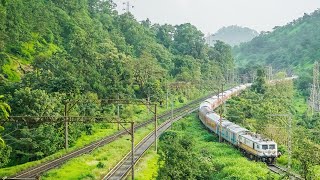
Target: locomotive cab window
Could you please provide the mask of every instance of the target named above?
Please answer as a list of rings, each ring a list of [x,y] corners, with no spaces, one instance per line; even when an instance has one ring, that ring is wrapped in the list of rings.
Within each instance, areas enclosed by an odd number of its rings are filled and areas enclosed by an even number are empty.
[[[262,145],[262,149],[265,150],[269,149],[268,148],[268,145]]]
[[[272,145],[269,145],[269,149],[275,149],[275,145],[274,144],[270,144]]]
[[[260,149],[260,147],[261,146],[257,145],[257,149]]]

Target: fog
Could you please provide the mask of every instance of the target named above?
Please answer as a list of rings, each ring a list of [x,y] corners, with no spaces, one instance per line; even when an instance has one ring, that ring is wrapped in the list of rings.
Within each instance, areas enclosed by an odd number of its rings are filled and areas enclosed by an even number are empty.
[[[165,23],[174,25],[184,23],[190,23],[198,27],[203,33],[213,33],[223,26],[234,25],[238,25],[248,27],[260,31],[270,31],[273,27],[284,25],[291,21],[300,17],[305,13],[310,13],[319,8],[320,8],[320,0],[218,0],[140,0],[130,0],[129,3],[135,7],[130,9],[131,13],[134,14],[137,20],[144,20],[148,18],[154,23],[166,24]],[[117,10],[122,14],[124,8],[123,1],[119,0],[114,0],[114,2],[118,4]]]

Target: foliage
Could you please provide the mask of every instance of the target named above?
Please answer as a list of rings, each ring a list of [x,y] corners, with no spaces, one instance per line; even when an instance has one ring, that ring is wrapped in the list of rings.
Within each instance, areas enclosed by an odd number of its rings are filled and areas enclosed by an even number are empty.
[[[165,132],[160,138],[159,147],[160,145],[159,155],[160,153],[158,175],[157,179],[269,179],[275,179],[278,178],[268,173],[266,166],[262,163],[251,162],[245,159],[239,152],[229,145],[218,143],[218,138],[207,131],[206,131],[197,118],[195,114],[175,123],[170,131]]]
[[[320,54],[317,48],[320,47],[320,35],[318,30],[320,27],[320,11],[319,9],[310,14],[305,14],[301,17],[281,27],[277,26],[270,32],[263,32],[251,41],[234,48],[234,53],[237,65],[238,65],[246,69],[252,69],[258,65],[262,66],[271,65],[275,71],[286,69],[289,74],[295,73],[301,76],[311,75],[312,71],[312,64],[320,58]],[[306,83],[311,83],[311,81],[307,81]],[[303,80],[307,80],[304,77]]]
[[[265,73],[263,69],[258,69],[257,72],[257,76],[251,87],[251,89],[260,94],[264,94],[266,90],[266,86]]]
[[[308,116],[306,112],[307,110],[304,99],[300,100],[303,97],[293,90],[293,83],[289,81],[285,82],[279,82],[275,84],[267,86],[264,94],[259,94],[253,90],[247,91],[238,97],[233,98],[227,102],[228,106],[227,111],[227,119],[243,125],[250,130],[257,132],[273,139],[278,143],[278,149],[283,155],[278,159],[278,163],[282,165],[287,165],[289,156],[287,144],[288,140],[288,117],[282,115],[292,114],[292,139],[293,154],[291,167],[302,174],[305,179],[314,179],[316,176],[316,167],[320,164],[319,149],[319,133],[317,133],[319,128],[319,115],[315,115],[312,117]]]
[[[291,114],[295,113],[292,103],[294,94],[292,81],[285,81],[281,82],[278,82],[274,84],[266,84],[265,91],[263,95],[253,90],[248,90],[243,93],[238,97],[234,97],[230,100],[227,101],[227,111],[226,115],[227,119],[237,123],[241,124],[252,131],[257,132],[273,139],[280,144],[285,144],[287,141],[287,132],[286,128],[278,128],[281,127],[286,127],[288,119],[285,117],[277,116],[280,114]]]
[[[11,107],[6,103],[2,101],[4,100],[1,100],[5,97],[2,95],[0,95],[0,118],[5,118],[6,120],[9,116],[10,111],[11,113]]]
[[[222,41],[232,46],[238,45],[244,42],[247,42],[251,40],[255,37],[259,35],[260,34],[256,31],[252,29],[246,27],[236,26],[238,25],[233,25],[231,26],[223,27],[219,29],[216,33],[207,37],[207,40],[212,41],[218,41],[216,40]]]
[[[6,145],[5,142],[1,136],[0,137],[0,168],[4,166],[10,161],[9,157],[12,150],[11,147]],[[9,116],[9,112],[11,112],[11,109],[9,105],[1,100],[5,97],[2,95],[0,95],[0,121],[2,118],[7,119]],[[0,134],[4,129],[0,124]]]
[[[183,81],[186,86],[173,92],[181,102],[186,98],[194,98],[198,93],[210,90],[217,81],[218,77],[223,77],[226,69],[231,69],[234,65],[230,46],[219,42],[216,47],[208,47],[205,43],[203,33],[191,24],[182,24],[177,26],[152,24],[149,20],[138,22],[132,14],[126,13],[119,15],[112,1],[84,0],[72,0],[68,1],[56,0],[39,0],[31,3],[23,0],[0,1],[0,94],[5,94],[9,104],[12,108],[12,114],[16,116],[63,116],[65,102],[69,102],[71,107],[69,115],[78,116],[103,116],[113,117],[115,113],[115,106],[102,104],[98,99],[122,98],[130,98],[149,99],[160,104],[165,101],[165,97],[169,84]],[[57,123],[49,124],[39,120],[29,123],[21,121],[16,125],[9,123],[4,124],[4,134],[10,134],[9,140],[12,151],[9,165],[13,165],[39,159],[52,154],[63,148],[63,123]],[[70,146],[74,145],[77,139],[83,134],[89,135],[98,131],[95,126],[79,123],[71,123],[69,127],[70,135]],[[134,119],[137,111],[133,106],[121,109],[122,118]],[[202,88],[204,83],[206,87]]]
[[[309,180],[314,179],[314,175],[313,168],[316,165],[320,165],[320,156],[319,151],[320,153],[320,147],[319,145],[314,143],[305,137],[301,136],[304,132],[300,133],[300,136],[298,136],[296,145],[294,149],[293,156],[293,158],[297,159],[299,162],[301,167],[300,171],[302,174],[304,179]]]

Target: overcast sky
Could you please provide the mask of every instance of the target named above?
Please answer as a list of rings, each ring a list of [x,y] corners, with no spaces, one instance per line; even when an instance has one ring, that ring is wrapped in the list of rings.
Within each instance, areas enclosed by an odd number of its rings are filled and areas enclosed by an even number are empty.
[[[148,18],[154,23],[166,24],[166,23],[175,25],[185,23],[190,23],[196,26],[204,33],[214,33],[223,26],[234,25],[238,25],[248,27],[259,31],[270,31],[275,26],[279,26],[284,25],[291,21],[300,17],[305,13],[310,13],[319,8],[320,8],[320,0],[128,0],[134,7],[131,11],[139,21]],[[119,13],[125,5],[121,4],[127,0],[114,0],[118,5]]]

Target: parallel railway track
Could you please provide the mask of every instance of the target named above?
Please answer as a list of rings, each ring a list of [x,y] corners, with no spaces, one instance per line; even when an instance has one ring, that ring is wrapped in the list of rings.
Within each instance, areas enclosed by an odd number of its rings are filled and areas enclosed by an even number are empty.
[[[10,177],[2,177],[2,179],[36,179],[42,175],[45,172],[49,170],[57,167],[61,165],[67,161],[73,158],[80,156],[84,154],[89,153],[96,149],[96,148],[101,147],[116,140],[117,139],[128,133],[124,130],[122,130],[115,133],[100,140],[94,142],[84,147],[66,154],[61,157],[51,161],[45,162],[37,166],[24,170],[17,174]],[[178,114],[198,105],[199,103],[212,95],[210,95],[193,101],[184,106],[177,108],[173,111],[174,114]],[[134,125],[135,130],[139,129],[148,125],[154,122],[154,121],[155,120],[151,119],[150,120],[140,123],[135,126]],[[171,112],[167,112],[157,117],[161,120],[159,121],[163,121],[171,117]],[[148,136],[152,136],[154,139],[154,134],[153,136],[151,132]],[[163,126],[163,123],[158,129],[160,130]]]
[[[106,176],[103,177],[104,180],[106,179],[109,180],[115,180],[124,179],[129,172],[132,167],[132,160],[131,150]],[[154,136],[154,131],[148,135],[141,141],[140,141],[138,145],[135,146],[134,155],[134,163],[135,165],[147,150],[153,144],[155,139]],[[164,132],[176,121],[193,112],[197,110],[199,106],[197,106],[184,111],[177,115],[172,119],[170,119],[161,124],[159,128],[157,130],[157,137],[161,135]]]
[[[304,179],[302,178],[298,175],[289,171],[289,170],[279,166],[272,164],[270,165],[268,165],[268,169],[273,172],[282,176],[287,176],[293,179],[302,180]]]

